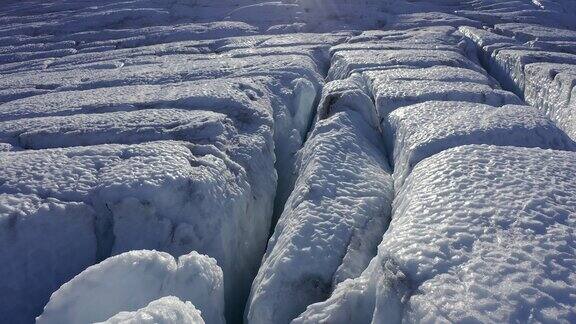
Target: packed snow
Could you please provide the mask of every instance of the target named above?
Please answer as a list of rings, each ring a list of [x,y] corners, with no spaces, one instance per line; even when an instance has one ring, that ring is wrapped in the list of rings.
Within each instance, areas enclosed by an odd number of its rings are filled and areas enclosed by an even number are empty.
[[[37,318],[36,323],[90,323],[104,321],[111,323],[138,323],[137,318],[145,318],[148,313],[156,313],[167,320],[171,317],[179,316],[194,323],[200,318],[209,323],[224,323],[224,284],[222,271],[214,259],[201,255],[194,251],[189,254],[180,256],[177,260],[168,253],[153,251],[142,250],[128,252],[111,257],[96,265],[91,266],[65,284],[52,295],[41,316]],[[175,318],[171,323],[177,323]]]
[[[42,314],[38,321],[130,323],[205,323],[372,322],[391,321],[576,322],[572,239],[573,154],[576,137],[576,3],[570,0],[260,0],[220,1],[100,0],[0,1],[0,262],[0,323],[31,323]],[[119,279],[140,265],[132,281]],[[183,291],[163,285],[166,280],[179,283]],[[213,273],[190,280],[192,273]],[[208,282],[219,283],[211,291]]]

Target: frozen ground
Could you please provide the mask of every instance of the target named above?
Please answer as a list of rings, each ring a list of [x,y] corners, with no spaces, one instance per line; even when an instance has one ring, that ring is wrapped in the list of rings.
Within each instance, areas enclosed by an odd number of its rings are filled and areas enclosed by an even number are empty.
[[[290,323],[379,323],[383,321],[428,322],[576,322],[575,168],[576,110],[576,6],[573,0],[239,0],[100,0],[0,0],[0,323],[69,323],[92,322],[121,323]]]

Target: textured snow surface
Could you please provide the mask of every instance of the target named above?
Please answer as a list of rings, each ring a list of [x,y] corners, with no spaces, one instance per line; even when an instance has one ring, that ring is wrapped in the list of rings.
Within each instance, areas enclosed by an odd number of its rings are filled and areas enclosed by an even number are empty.
[[[399,189],[412,167],[424,159],[449,148],[469,144],[487,144],[507,146],[532,147],[561,150],[575,150],[576,148],[572,140],[541,112],[529,106],[508,105],[501,107],[494,107],[486,105],[473,103],[452,101],[429,101],[422,103],[397,109],[390,114],[386,128],[387,138],[390,139],[393,152],[395,187]]]
[[[137,324],[141,323],[146,324],[205,324],[200,311],[195,308],[193,304],[189,302],[182,302],[178,297],[168,296],[151,302],[147,306],[132,312],[121,312],[102,322],[98,322],[101,324]]]
[[[292,321],[326,322],[545,321],[575,322],[572,236],[572,153],[576,134],[576,2],[570,0],[220,0],[167,1],[159,0],[4,0],[0,2],[0,265],[0,323],[32,323],[50,300],[45,316],[68,314],[77,318],[52,318],[57,322],[97,321],[122,322],[194,322],[227,323],[286,323]],[[118,255],[154,269],[178,269],[178,258],[194,251],[214,259],[221,269],[219,293],[225,301],[209,306],[186,295],[212,296],[213,290],[202,283],[188,293],[168,290],[129,301],[134,289],[105,286],[110,273],[128,273]],[[175,270],[157,270],[155,278],[172,276]],[[88,306],[101,301],[108,310]],[[114,303],[113,295],[127,302]]]
[[[103,321],[111,317],[107,322],[114,323],[138,323],[138,318],[145,319],[149,316],[156,316],[170,323],[178,323],[179,319],[193,323],[203,318],[210,323],[224,323],[224,296],[222,271],[214,259],[201,255],[194,251],[177,259],[166,253],[145,250],[127,252],[110,258],[85,270],[64,285],[52,295],[41,316],[37,318],[37,323],[89,323]],[[132,312],[115,315],[120,312]],[[165,296],[173,296],[160,299]],[[153,323],[157,321],[147,320]]]
[[[576,168],[573,162],[576,153],[528,148],[471,145],[449,149],[424,160],[416,166],[395,200],[393,220],[378,249],[378,255],[360,277],[340,284],[328,300],[311,306],[294,322],[367,323],[401,319],[410,321],[543,322],[557,321],[572,322],[576,319],[574,295],[576,291],[574,230],[576,209],[574,176]]]

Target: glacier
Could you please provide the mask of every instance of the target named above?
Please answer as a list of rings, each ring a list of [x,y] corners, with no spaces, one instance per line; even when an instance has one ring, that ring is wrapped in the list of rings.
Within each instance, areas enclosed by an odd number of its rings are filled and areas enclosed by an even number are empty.
[[[221,0],[99,0],[0,0],[0,323],[216,323],[549,322],[576,322],[574,192],[576,137],[576,4],[571,0]]]

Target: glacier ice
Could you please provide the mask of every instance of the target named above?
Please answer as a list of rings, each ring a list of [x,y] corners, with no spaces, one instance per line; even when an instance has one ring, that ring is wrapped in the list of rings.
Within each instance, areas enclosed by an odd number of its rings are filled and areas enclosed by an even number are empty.
[[[520,233],[524,242],[548,233],[537,221],[561,228],[551,238],[571,242],[568,221],[572,201],[557,173],[571,175],[571,167],[560,156],[570,156],[576,134],[574,103],[576,51],[575,4],[569,0],[289,0],[269,1],[51,0],[0,0],[0,259],[8,265],[0,270],[0,322],[31,323],[56,289],[90,266],[106,264],[125,252],[154,248],[171,260],[195,251],[216,259],[224,277],[224,313],[229,323],[246,323],[302,321],[353,322],[408,321],[576,321],[570,279],[564,280],[574,254],[570,248],[541,250],[539,244],[493,248],[483,235],[473,245],[463,233],[483,228],[499,244]],[[135,307],[111,310],[97,321],[122,322],[212,322],[205,306],[174,291],[141,300]],[[397,250],[422,251],[421,266],[428,266],[424,284],[414,287],[415,276],[402,260],[415,260],[418,254],[377,254],[376,245],[384,237],[383,246],[398,241]],[[434,263],[443,260],[462,262],[480,252],[463,274]],[[488,224],[477,225],[495,207],[515,212]],[[469,176],[448,191],[435,180],[456,177]],[[426,206],[416,215],[407,199],[421,199]],[[502,269],[494,257],[510,251],[509,263]],[[518,205],[540,192],[554,198]],[[502,281],[486,269],[526,280]],[[433,219],[417,237],[411,226]],[[449,198],[465,194],[448,214]],[[441,245],[455,235],[462,237],[456,244]],[[531,209],[550,202],[551,206],[530,214]],[[473,199],[483,192],[492,195],[479,202]],[[453,260],[444,255],[453,250],[460,252]],[[458,152],[459,163],[451,164],[453,152]],[[526,166],[515,167],[517,159],[525,160]],[[439,237],[437,245],[422,243]],[[398,202],[390,215],[393,196]],[[454,214],[468,222],[459,224]]]
[[[69,279],[96,261],[97,241],[94,229],[96,214],[94,210],[89,204],[49,198],[42,198],[42,195],[31,193],[26,194],[3,191],[0,196],[0,278],[0,322],[13,323],[28,322],[31,316],[43,307],[52,292]]]

